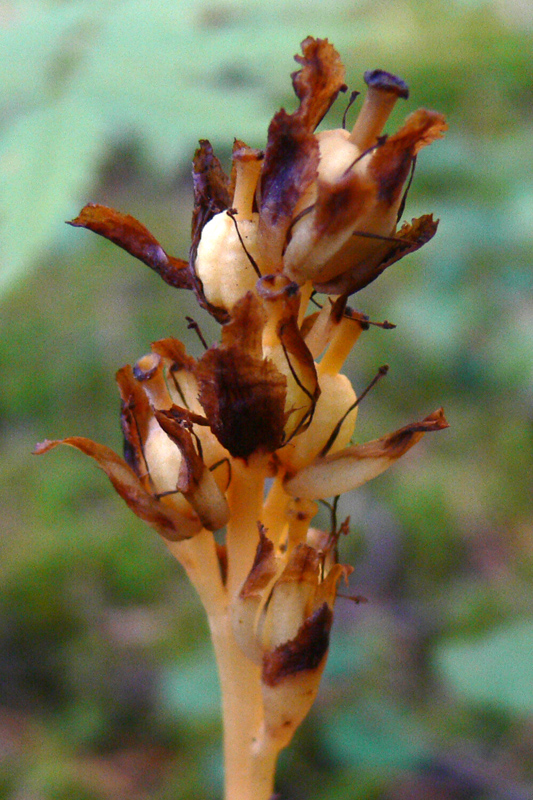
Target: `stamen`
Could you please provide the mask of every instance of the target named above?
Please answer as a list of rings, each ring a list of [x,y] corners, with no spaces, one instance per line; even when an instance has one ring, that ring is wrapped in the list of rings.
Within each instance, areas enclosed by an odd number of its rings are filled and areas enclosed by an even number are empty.
[[[208,345],[203,335],[199,325],[192,317],[186,316],[185,318],[188,324],[187,327],[188,330],[194,330],[196,333],[202,344],[207,351]]]
[[[320,452],[318,457],[325,457],[333,445],[347,416],[355,409],[363,399],[376,384],[379,380],[387,374],[389,369],[389,365],[382,365],[379,368],[377,373],[372,380],[361,394],[349,408],[337,423],[326,443]]]
[[[387,320],[385,320],[382,322],[372,321],[368,319],[367,320],[367,325],[372,325],[387,330],[391,330],[396,328],[396,324],[392,323]]]
[[[226,213],[232,220],[234,224],[239,241],[246,255],[258,277],[261,278],[262,276],[258,266],[256,262],[247,249],[245,245],[242,237],[239,230],[237,221],[236,217],[238,212],[234,209],[228,209]]]
[[[349,173],[356,164],[368,155],[372,153],[376,149],[385,144],[387,140],[388,136],[384,135],[378,137],[376,142],[370,146],[358,155],[348,166],[344,171],[343,176]]]
[[[387,236],[379,234],[367,232],[360,232],[356,231],[351,234],[354,236],[392,242],[401,243],[410,243],[407,239],[403,239],[402,237],[391,236]]]
[[[285,344],[280,340],[283,351],[288,365],[292,375],[297,385],[311,401],[311,405],[299,422],[295,429],[289,437],[284,443],[285,445],[290,441],[310,424],[312,420],[316,406],[316,402],[312,394],[304,385],[301,381],[292,364],[287,350]]]
[[[322,499],[318,501],[328,509],[330,513],[330,530],[332,534],[335,534],[337,530],[337,509],[340,495],[336,495],[333,499],[332,503]]]
[[[362,595],[346,595],[337,591],[336,597],[346,599],[351,601],[356,604],[367,603],[369,599]]]
[[[169,375],[172,380],[173,384],[181,399],[185,408],[189,410],[189,406],[186,399],[182,389],[176,377],[175,372],[180,370],[178,368],[170,368]]]
[[[226,464],[228,469],[228,478],[225,492],[228,489],[231,482],[232,472],[232,467],[231,462],[229,458],[225,457],[216,462],[208,468],[212,473],[220,466],[223,464]]]
[[[348,112],[357,97],[359,96],[360,92],[354,89],[351,94],[346,108],[343,115],[342,122],[342,128],[346,130],[346,120]]]
[[[127,405],[127,408],[131,411],[131,415],[134,423],[138,438],[141,453],[144,464],[145,470],[145,476],[147,476],[153,489],[153,484],[151,480],[150,472],[144,449],[144,443],[142,439],[141,433],[141,429],[139,423],[135,414],[135,403],[130,401]],[[124,437],[124,446],[127,447],[127,441]]]
[[[403,196],[398,210],[397,217],[396,221],[398,222],[401,218],[404,212],[407,198],[413,179],[417,160],[417,155],[415,155],[412,160],[411,165],[411,169],[410,174]]]
[[[398,98],[408,99],[409,91],[407,85],[399,78],[382,70],[365,71],[364,77],[368,90],[361,110],[349,138],[362,152],[373,145],[381,133]]]

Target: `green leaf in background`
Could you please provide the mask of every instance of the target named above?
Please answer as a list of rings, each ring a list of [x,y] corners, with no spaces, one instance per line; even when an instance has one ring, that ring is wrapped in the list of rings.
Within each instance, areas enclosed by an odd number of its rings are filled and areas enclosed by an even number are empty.
[[[56,226],[69,213],[74,198],[81,195],[94,174],[103,153],[102,129],[98,119],[82,101],[74,96],[68,96],[46,106],[40,107],[17,118],[0,142],[0,164],[3,174],[0,186],[0,215],[2,230],[0,245],[0,296],[16,278],[28,268],[57,234]]]
[[[410,711],[390,702],[384,697],[368,696],[355,706],[351,704],[346,708],[339,708],[328,717],[328,724],[321,730],[326,751],[335,762],[347,766],[356,766],[362,769],[406,769],[430,753],[430,744],[427,731]]]
[[[163,673],[160,686],[160,695],[165,707],[178,716],[186,720],[191,724],[200,724],[217,720],[220,712],[220,691],[215,667],[213,661],[211,652],[206,648],[202,650],[196,650],[192,655],[192,659],[188,663],[180,662]]]
[[[533,713],[533,620],[523,619],[501,625],[481,638],[463,642],[451,641],[443,642],[434,653],[434,666],[449,688],[470,703],[500,707],[508,712],[526,715]]]

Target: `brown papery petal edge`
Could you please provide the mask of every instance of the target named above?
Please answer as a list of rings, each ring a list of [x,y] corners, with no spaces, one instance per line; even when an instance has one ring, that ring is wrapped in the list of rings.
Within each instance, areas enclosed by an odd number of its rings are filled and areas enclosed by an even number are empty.
[[[202,526],[199,520],[185,517],[176,512],[147,492],[139,479],[125,461],[109,448],[84,437],[70,437],[62,440],[45,440],[35,446],[34,454],[41,455],[61,444],[70,445],[94,459],[98,465],[107,475],[117,492],[136,515],[155,528],[160,535],[172,542],[192,537],[199,532]]]
[[[86,228],[109,240],[123,249],[158,273],[166,283],[176,288],[191,289],[192,283],[188,268],[188,262],[168,255],[148,229],[132,216],[115,210],[102,205],[90,203],[84,207],[76,218],[67,223],[72,226]]]

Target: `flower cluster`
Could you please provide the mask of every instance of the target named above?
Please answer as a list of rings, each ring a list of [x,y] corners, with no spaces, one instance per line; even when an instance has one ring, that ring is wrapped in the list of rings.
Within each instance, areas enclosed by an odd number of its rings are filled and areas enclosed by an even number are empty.
[[[447,427],[442,409],[379,440],[351,445],[359,402],[349,380],[340,371],[356,340],[369,326],[368,317],[348,307],[349,296],[367,285],[398,259],[424,245],[435,233],[437,224],[429,214],[397,228],[404,209],[406,190],[418,153],[447,129],[442,115],[422,108],[409,116],[398,132],[386,137],[382,132],[394,104],[409,93],[403,80],[380,70],[364,73],[368,91],[353,129],[315,130],[344,86],[344,67],[329,41],[309,38],[303,42],[298,71],[291,78],[300,105],[291,115],[282,109],[272,119],[264,152],[235,141],[231,176],[225,174],[208,141],[202,141],[193,162],[195,200],[189,261],[169,256],[150,232],[132,217],[92,203],[71,223],[105,236],[150,266],[171,286],[194,291],[200,304],[221,324],[221,339],[195,360],[175,338],[160,339],[134,366],[119,369],[117,380],[121,396],[125,459],[105,447],[78,436],[62,440],[94,458],[132,510],[178,548],[173,551],[193,574],[191,555],[181,544],[197,537],[216,553],[220,599],[243,659],[256,666],[263,704],[254,736],[256,754],[283,748],[310,707],[326,657],[337,585],[351,570],[335,562],[339,530],[323,532],[310,527],[319,501],[350,491],[384,471],[428,432]],[[319,311],[307,313],[308,300],[316,290],[327,295]],[[226,544],[214,546],[212,533],[227,526]],[[56,446],[60,441],[46,441],[36,447],[39,454]]]

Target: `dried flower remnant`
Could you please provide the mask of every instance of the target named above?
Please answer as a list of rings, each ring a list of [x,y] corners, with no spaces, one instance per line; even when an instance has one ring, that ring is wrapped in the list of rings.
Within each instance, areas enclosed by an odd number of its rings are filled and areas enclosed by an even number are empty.
[[[348,297],[372,281],[391,264],[429,241],[438,227],[430,214],[401,225],[406,188],[419,151],[440,137],[447,127],[441,114],[421,109],[411,114],[399,131],[388,137],[382,133],[394,104],[409,95],[404,81],[378,69],[364,74],[368,90],[353,129],[315,130],[345,85],[342,61],[328,40],[306,38],[292,81],[300,105],[292,114],[282,109],[272,119],[264,152],[235,140],[232,177],[226,175],[209,142],[202,141],[193,161],[194,207],[189,261],[169,256],[142,223],[112,209],[91,203],[71,222],[106,237],[151,267],[171,287],[194,290],[200,305],[221,324],[221,338],[195,360],[175,338],[153,342],[150,353],[117,372],[125,446],[123,459],[106,447],[79,437],[40,443],[35,452],[43,453],[63,442],[93,457],[131,509],[160,533],[195,585],[208,615],[221,680],[225,734],[226,800],[265,800],[272,795],[276,759],[310,709],[326,661],[337,587],[350,576],[351,567],[337,563],[338,537],[349,525],[322,532],[310,526],[318,507],[315,501],[344,493],[379,475],[429,432],[448,426],[441,409],[378,440],[353,446],[359,399],[341,368],[359,338],[373,323],[347,305]],[[308,300],[316,289],[328,295],[319,311],[307,313]],[[224,544],[216,543],[212,533],[225,528]]]

